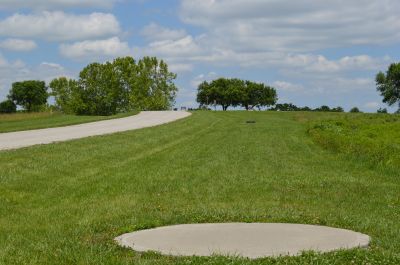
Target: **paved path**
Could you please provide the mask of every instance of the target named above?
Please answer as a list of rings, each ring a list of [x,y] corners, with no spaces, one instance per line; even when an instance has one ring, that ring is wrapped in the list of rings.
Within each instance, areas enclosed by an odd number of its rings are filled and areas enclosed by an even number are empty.
[[[35,130],[6,133],[0,133],[0,150],[5,150],[14,149],[41,144],[47,144],[55,142],[65,141],[92,136],[102,135],[150,127],[167,123],[190,116],[190,112],[172,111],[150,111],[148,112],[142,112],[136,115],[124,118],[107,120],[76,125],[61,127]]]
[[[182,225],[163,227],[126,234],[116,238],[116,240],[121,246],[128,247],[140,252],[152,251],[156,251],[166,255],[183,256],[209,256],[214,254],[221,255],[239,256],[251,258],[258,258],[283,255],[298,255],[303,251],[312,250],[320,252],[327,252],[335,250],[359,247],[367,247],[369,243],[369,236],[351,231],[321,226],[294,224],[279,224],[255,223],[251,224],[239,223],[232,223],[228,224],[198,224]]]

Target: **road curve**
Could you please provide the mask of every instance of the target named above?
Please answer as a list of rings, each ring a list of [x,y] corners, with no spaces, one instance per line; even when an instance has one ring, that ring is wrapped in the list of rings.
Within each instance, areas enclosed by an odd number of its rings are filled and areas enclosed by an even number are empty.
[[[179,111],[149,111],[147,112],[141,112],[136,115],[128,117],[101,121],[82,124],[62,127],[34,130],[6,133],[0,133],[0,150],[5,150],[16,149],[41,144],[47,144],[94,136],[109,134],[155,126],[171,122],[187,117],[191,115],[189,112]]]

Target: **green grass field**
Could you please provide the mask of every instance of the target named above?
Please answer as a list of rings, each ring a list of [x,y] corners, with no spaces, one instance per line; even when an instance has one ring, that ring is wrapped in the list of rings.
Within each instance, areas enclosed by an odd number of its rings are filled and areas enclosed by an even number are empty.
[[[169,124],[147,129],[11,151],[0,152],[0,264],[232,264],[400,264],[400,180],[397,168],[381,166],[377,167],[372,161],[332,150],[318,144],[308,130],[315,119],[332,119],[331,114],[308,113],[246,112],[195,112],[191,117]],[[317,224],[349,229],[368,234],[373,238],[369,249],[357,249],[326,254],[306,253],[299,257],[253,260],[220,257],[202,258],[190,257],[186,258],[166,257],[153,253],[140,254],[117,246],[113,238],[126,232],[166,225],[205,222],[279,222]],[[246,124],[249,119],[256,120],[256,124]]]
[[[109,119],[118,118],[124,117],[136,114],[137,112],[124,113],[111,116],[87,116],[67,115],[55,112],[52,113],[48,112],[42,112],[38,113],[27,113],[5,114],[0,114],[0,133],[19,131],[37,129],[56,127],[78,124],[97,121]]]

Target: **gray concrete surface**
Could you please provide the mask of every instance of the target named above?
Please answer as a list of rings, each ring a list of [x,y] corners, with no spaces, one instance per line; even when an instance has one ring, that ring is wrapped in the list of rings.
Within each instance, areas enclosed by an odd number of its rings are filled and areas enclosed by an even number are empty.
[[[283,255],[298,255],[303,251],[312,250],[320,252],[328,252],[336,250],[360,247],[367,247],[370,240],[369,236],[348,230],[319,226],[292,224],[269,224],[255,223],[251,224],[239,223],[231,223],[229,224],[199,224],[179,225],[140,231],[119,236],[115,240],[122,246],[131,248],[137,252],[156,251],[164,255],[185,256],[209,256],[214,254],[221,255],[249,257],[253,259],[257,258],[278,256]]]
[[[0,133],[0,150],[5,150],[14,149],[41,144],[46,144],[63,141],[101,135],[109,134],[155,126],[185,118],[191,114],[189,112],[177,111],[150,111],[148,112],[142,112],[136,115],[124,118],[107,120],[76,125],[62,127],[25,131],[6,133]]]

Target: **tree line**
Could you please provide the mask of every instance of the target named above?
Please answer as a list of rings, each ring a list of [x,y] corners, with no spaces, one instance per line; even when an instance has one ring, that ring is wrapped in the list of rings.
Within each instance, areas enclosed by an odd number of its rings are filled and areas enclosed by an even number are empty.
[[[177,75],[169,71],[168,66],[165,62],[154,57],[145,57],[136,62],[132,57],[116,58],[111,62],[90,64],[81,71],[78,80],[62,77],[52,80],[49,85],[50,91],[44,82],[32,80],[14,83],[8,95],[8,99],[0,104],[0,112],[15,112],[18,105],[28,112],[37,111],[44,108],[50,95],[53,96],[55,102],[54,107],[64,113],[82,115],[108,115],[135,110],[164,110],[169,109],[174,105],[176,96],[178,90],[174,83]]]
[[[33,80],[13,83],[6,100],[0,103],[0,113],[10,113],[17,112],[17,105],[29,112],[41,110],[45,108],[49,96],[53,96],[55,100],[55,108],[65,113],[85,115],[107,115],[134,110],[161,110],[170,109],[174,104],[178,89],[173,82],[176,78],[176,74],[169,72],[168,66],[165,62],[154,57],[145,57],[137,62],[131,57],[118,58],[111,62],[90,64],[81,71],[78,80],[62,77],[54,79],[50,84],[51,91],[49,92],[45,82]],[[198,86],[197,101],[201,108],[207,108],[211,105],[220,105],[225,112],[230,107],[242,107],[248,110],[272,106],[275,106],[269,110],[284,111],[321,111],[340,112],[344,111],[342,107],[331,108],[325,105],[315,109],[307,107],[298,107],[290,103],[276,104],[278,98],[275,88],[259,83],[237,79],[220,78],[210,82],[205,81]],[[385,73],[379,72],[376,77],[376,84],[384,102],[390,106],[398,104],[400,114],[400,63],[392,63]],[[387,108],[380,108],[377,113],[387,113]],[[354,106],[349,112],[361,112],[358,108]]]
[[[283,103],[281,104],[277,104],[272,108],[269,110],[274,111],[305,111],[326,112],[344,112],[344,108],[340,106],[334,107],[332,108],[326,105],[323,105],[314,109],[307,106],[303,107],[299,107],[291,103]],[[352,107],[349,112],[352,113],[359,113],[361,112],[358,107]],[[376,112],[381,113],[387,113],[387,109],[380,109]]]
[[[250,81],[246,81],[234,78],[233,79],[221,78],[209,82],[205,81],[198,86],[197,101],[200,105],[200,109],[212,105],[220,105],[225,112],[230,106],[235,107],[240,106],[248,110],[256,108],[260,109],[264,107],[275,105],[277,100],[277,94],[275,89],[264,84]]]

